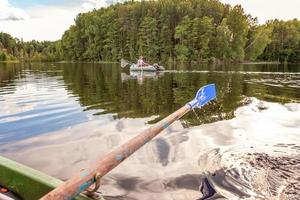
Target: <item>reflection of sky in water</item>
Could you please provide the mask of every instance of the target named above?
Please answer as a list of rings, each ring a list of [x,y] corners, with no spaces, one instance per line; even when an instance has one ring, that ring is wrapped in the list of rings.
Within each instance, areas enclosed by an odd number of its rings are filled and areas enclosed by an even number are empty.
[[[63,86],[63,81],[55,77],[48,77],[44,79],[38,75],[26,75],[25,77],[17,81],[13,91],[8,94],[2,94],[3,101],[0,101],[0,143],[5,143],[27,138],[32,136],[54,131],[84,122],[89,120],[86,112],[82,112],[82,108],[76,101],[76,97],[71,97]]]

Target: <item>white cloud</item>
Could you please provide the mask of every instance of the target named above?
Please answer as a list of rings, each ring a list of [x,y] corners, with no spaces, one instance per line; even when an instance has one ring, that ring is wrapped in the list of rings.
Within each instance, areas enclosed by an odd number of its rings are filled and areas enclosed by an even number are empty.
[[[24,15],[14,15],[19,17],[16,19],[25,19],[23,20],[9,20],[9,17],[2,17],[0,23],[0,31],[2,31],[10,34],[14,37],[21,39],[21,37],[24,41],[37,40],[41,41],[46,40],[50,40],[52,41],[60,39],[65,31],[73,24],[77,14],[90,11],[94,9],[105,7],[113,3],[117,2],[121,2],[123,0],[86,0],[82,1],[76,5],[69,6],[63,5],[56,6],[36,5],[25,10],[20,10],[22,9],[12,7],[7,0],[0,0],[0,16],[2,16],[2,10],[5,10],[5,14],[13,11],[11,10],[18,10]]]
[[[98,8],[107,6],[106,2],[103,0],[87,0],[87,1],[82,3],[82,7],[85,11],[89,11],[95,8]]]
[[[29,18],[29,15],[23,10],[19,8],[14,7],[7,1],[9,0],[0,0],[0,20],[24,20]]]
[[[0,31],[6,32],[10,34],[14,37],[21,38],[25,41],[33,40],[40,40],[38,41],[47,40],[55,40],[60,39],[64,31],[68,29],[70,25],[74,24],[74,19],[80,10],[72,8],[72,9],[63,8],[63,7],[36,6],[27,10],[27,12],[31,17],[24,20],[12,21],[10,20],[0,21]]]
[[[262,23],[266,22],[268,20],[278,18],[276,19],[288,20],[296,18],[300,19],[300,14],[299,10],[300,6],[300,1],[298,0],[245,0],[219,0],[224,3],[228,3],[232,5],[240,4],[245,9],[246,13],[250,14],[254,17],[258,17],[259,22]]]
[[[123,2],[126,0],[84,0],[86,1],[82,3],[82,7],[83,7],[85,11],[89,11],[94,9],[95,8],[97,9],[102,7],[106,7],[112,4],[119,2]]]

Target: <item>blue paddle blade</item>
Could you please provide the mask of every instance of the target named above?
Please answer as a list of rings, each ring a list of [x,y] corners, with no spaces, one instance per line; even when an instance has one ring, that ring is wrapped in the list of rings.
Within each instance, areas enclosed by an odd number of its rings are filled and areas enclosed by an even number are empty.
[[[194,100],[190,101],[188,104],[191,108],[192,109],[196,108],[200,108],[207,104],[209,102],[215,99],[216,97],[216,89],[215,84],[209,84],[199,89]]]

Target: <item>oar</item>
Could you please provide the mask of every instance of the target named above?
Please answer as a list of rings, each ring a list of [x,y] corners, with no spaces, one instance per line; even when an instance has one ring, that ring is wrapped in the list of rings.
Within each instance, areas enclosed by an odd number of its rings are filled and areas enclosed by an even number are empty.
[[[70,179],[60,186],[50,192],[40,199],[42,200],[64,200],[71,199],[86,189],[97,180],[106,174],[118,165],[141,147],[148,142],[175,121],[179,119],[184,115],[191,110],[195,108],[201,108],[205,105],[212,100],[216,98],[216,90],[214,84],[210,84],[205,86],[198,90],[195,98],[191,101],[175,112],[154,125],[142,132],[138,135],[121,146],[117,148],[105,156],[97,162],[85,169],[83,169]]]

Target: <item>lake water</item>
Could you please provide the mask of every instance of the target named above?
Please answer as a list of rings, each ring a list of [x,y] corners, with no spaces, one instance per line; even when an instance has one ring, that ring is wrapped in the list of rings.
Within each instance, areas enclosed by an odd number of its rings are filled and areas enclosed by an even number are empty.
[[[216,83],[218,96],[216,101],[202,109],[188,114],[182,119],[176,122],[153,141],[146,145],[121,165],[103,178],[101,192],[109,199],[201,199],[218,198],[237,199],[289,199],[292,187],[296,192],[300,181],[299,163],[300,143],[300,65],[249,65],[215,66],[185,66],[169,67],[164,73],[132,73],[116,64],[60,64],[56,63],[8,64],[0,63],[0,155],[7,157],[64,180],[83,167],[100,158],[114,148],[123,143],[154,123],[176,110],[193,98],[197,90],[202,86],[209,83]],[[282,170],[282,163],[289,167],[288,171]],[[299,192],[294,194],[299,197]]]

